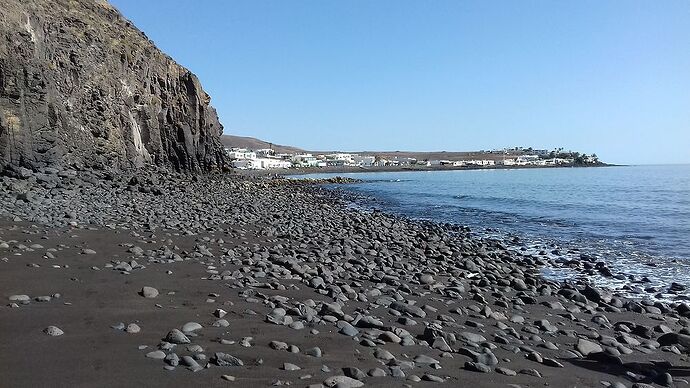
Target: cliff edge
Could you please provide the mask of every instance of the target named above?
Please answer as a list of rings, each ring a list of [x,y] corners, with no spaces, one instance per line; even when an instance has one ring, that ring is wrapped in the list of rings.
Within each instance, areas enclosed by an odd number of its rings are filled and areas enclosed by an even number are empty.
[[[119,169],[145,166],[152,164],[181,171],[203,171],[221,167],[223,163],[223,147],[219,140],[223,130],[216,113],[196,76],[163,53],[140,31],[105,0],[0,0],[0,169],[11,165],[37,169],[44,167],[106,168]]]

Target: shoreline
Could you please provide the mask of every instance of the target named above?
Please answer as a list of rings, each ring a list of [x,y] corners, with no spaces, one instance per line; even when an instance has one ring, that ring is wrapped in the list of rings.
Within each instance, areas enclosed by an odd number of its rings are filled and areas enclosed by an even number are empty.
[[[277,383],[319,387],[336,380],[382,387],[417,386],[497,385],[597,386],[602,383],[658,384],[682,380],[688,360],[679,349],[685,349],[690,307],[682,303],[643,302],[624,298],[578,280],[562,284],[544,279],[539,272],[549,259],[536,254],[508,251],[505,242],[470,237],[466,228],[371,212],[348,210],[343,196],[314,184],[295,185],[258,176],[211,175],[192,178],[174,175],[106,180],[97,172],[61,176],[60,184],[3,178],[0,193],[3,204],[0,226],[0,257],[0,292],[6,301],[13,295],[28,295],[4,306],[0,329],[7,339],[0,346],[0,374],[14,386],[32,386],[61,381],[93,386],[218,384],[229,374],[242,386],[269,386]],[[197,322],[201,328],[185,331],[190,344],[171,345],[170,330],[189,326],[184,322]],[[50,324],[64,330],[63,336],[51,337],[41,331]],[[137,324],[141,331],[133,334],[110,326]],[[145,285],[161,292],[151,299],[139,295]],[[29,343],[32,357],[16,357]],[[648,360],[661,358],[669,364],[651,364]]]
[[[307,175],[315,174],[362,173],[391,172],[411,172],[434,171],[460,171],[491,170],[508,170],[531,169],[577,168],[591,168],[614,167],[619,167],[625,165],[603,164],[596,165],[574,166],[570,165],[566,166],[490,166],[486,167],[476,166],[412,166],[356,167],[322,167],[295,169],[246,170],[233,170],[237,175],[248,176],[274,175],[284,176]]]

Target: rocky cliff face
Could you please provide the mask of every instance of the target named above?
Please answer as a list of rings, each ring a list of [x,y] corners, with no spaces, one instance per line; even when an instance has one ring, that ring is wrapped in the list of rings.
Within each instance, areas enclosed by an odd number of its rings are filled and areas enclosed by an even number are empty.
[[[184,171],[201,171],[220,167],[223,162],[223,149],[219,139],[222,132],[216,113],[196,76],[157,49],[147,37],[104,0],[0,0],[0,169],[9,165],[38,169],[48,166],[119,169],[153,164]]]

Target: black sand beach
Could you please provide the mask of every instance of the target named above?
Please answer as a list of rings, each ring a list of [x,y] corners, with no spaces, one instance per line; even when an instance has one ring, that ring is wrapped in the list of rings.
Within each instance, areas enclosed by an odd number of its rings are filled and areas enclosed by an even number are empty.
[[[585,284],[556,284],[539,276],[540,267],[553,264],[538,256],[510,253],[503,242],[473,238],[462,227],[413,221],[384,214],[351,211],[337,194],[311,184],[283,180],[222,175],[190,176],[160,173],[115,176],[101,172],[62,171],[58,174],[30,175],[24,179],[3,177],[0,192],[3,222],[0,227],[0,291],[6,301],[1,320],[0,386],[150,386],[191,385],[252,387],[278,385],[319,386],[551,386],[566,387],[687,385],[690,309],[686,304],[624,299]],[[52,336],[43,331],[54,325],[64,334]]]

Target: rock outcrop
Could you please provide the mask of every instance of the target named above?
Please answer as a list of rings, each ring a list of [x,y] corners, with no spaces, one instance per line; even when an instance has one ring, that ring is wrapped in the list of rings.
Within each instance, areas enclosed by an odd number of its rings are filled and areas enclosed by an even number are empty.
[[[182,171],[203,171],[223,166],[223,148],[220,142],[222,128],[208,94],[204,92],[196,76],[163,53],[140,31],[104,0],[0,0],[0,169],[10,166],[21,166],[36,170],[46,167],[100,168],[117,169],[145,166],[151,164]]]

